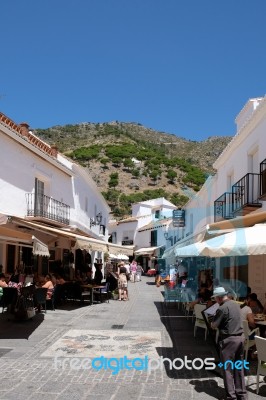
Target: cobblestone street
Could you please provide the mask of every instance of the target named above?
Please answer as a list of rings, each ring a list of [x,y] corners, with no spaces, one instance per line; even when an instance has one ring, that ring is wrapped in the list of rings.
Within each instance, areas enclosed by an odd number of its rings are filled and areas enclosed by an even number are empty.
[[[196,338],[193,337],[193,324],[176,305],[171,304],[166,307],[163,296],[163,287],[157,288],[154,284],[154,278],[142,277],[142,281],[129,286],[130,301],[122,302],[112,300],[108,303],[80,307],[71,303],[54,311],[48,310],[46,314],[37,314],[33,320],[17,323],[8,313],[1,314],[0,352],[1,378],[0,400],[14,399],[18,400],[43,399],[99,399],[103,400],[136,399],[140,400],[151,399],[220,399],[224,398],[223,381],[218,371],[195,370],[191,371],[184,368],[180,370],[171,370],[167,364],[161,369],[150,371],[128,370],[124,369],[115,374],[110,369],[100,370],[89,368],[69,368],[74,356],[82,361],[86,357],[122,357],[126,356],[134,358],[147,356],[153,359],[163,356],[171,359],[189,357],[189,359],[211,357],[218,358],[210,337],[205,343],[203,331],[199,330]],[[256,361],[253,361],[251,371],[245,376],[250,400],[266,397],[266,385],[261,383],[260,396],[255,395],[255,373]]]

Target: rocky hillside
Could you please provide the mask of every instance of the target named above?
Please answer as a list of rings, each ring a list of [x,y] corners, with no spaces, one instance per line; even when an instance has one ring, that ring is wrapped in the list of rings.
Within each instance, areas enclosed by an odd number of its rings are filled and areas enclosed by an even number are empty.
[[[34,133],[50,144],[56,144],[61,152],[78,162],[86,168],[96,182],[100,190],[117,216],[126,216],[130,210],[130,205],[134,202],[164,196],[178,206],[184,204],[190,196],[199,190],[208,175],[213,173],[212,165],[232,137],[211,137],[201,142],[193,141],[167,133],[153,130],[145,127],[138,123],[124,123],[116,121],[107,123],[84,123],[76,125],[56,126],[46,129],[36,129]]]

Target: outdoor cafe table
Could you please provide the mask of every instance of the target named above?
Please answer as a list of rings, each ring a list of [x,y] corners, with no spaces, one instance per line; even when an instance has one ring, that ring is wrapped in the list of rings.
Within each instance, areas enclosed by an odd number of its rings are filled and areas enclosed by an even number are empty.
[[[88,284],[84,284],[80,286],[84,289],[89,289],[90,297],[90,304],[93,304],[93,295],[94,289],[101,289],[105,288],[105,286],[99,285]]]

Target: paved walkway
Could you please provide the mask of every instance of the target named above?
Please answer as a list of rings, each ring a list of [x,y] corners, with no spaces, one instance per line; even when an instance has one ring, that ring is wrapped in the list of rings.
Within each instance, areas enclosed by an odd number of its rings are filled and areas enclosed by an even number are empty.
[[[223,381],[219,375],[220,371],[190,370],[184,368],[179,370],[172,369],[166,360],[163,367],[155,369],[156,364],[161,356],[173,360],[177,358],[184,360],[185,355],[192,360],[196,358],[214,357],[218,358],[210,337],[205,343],[203,331],[199,330],[197,337],[193,338],[193,325],[175,305],[166,306],[163,300],[163,287],[157,288],[154,284],[154,278],[143,277],[142,281],[129,286],[130,300],[126,302],[112,301],[105,303],[80,307],[69,304],[64,309],[48,310],[46,314],[38,314],[32,321],[16,322],[5,313],[0,315],[0,336],[1,400],[14,399],[18,400],[43,399],[55,399],[88,400],[92,399],[107,400],[128,400],[169,399],[197,400],[220,399],[224,398]],[[125,357],[142,359],[134,365],[140,369],[140,361],[144,367],[148,359],[154,369],[150,371],[144,370],[115,369],[116,359],[112,364],[112,369],[108,368],[99,370],[93,369],[89,364],[90,360],[100,356],[110,359],[110,357],[122,358],[125,365]],[[255,361],[246,379],[250,400],[266,397],[266,385],[261,384],[260,396],[255,395]],[[95,365],[104,362],[102,357]],[[180,365],[180,359],[176,365]]]

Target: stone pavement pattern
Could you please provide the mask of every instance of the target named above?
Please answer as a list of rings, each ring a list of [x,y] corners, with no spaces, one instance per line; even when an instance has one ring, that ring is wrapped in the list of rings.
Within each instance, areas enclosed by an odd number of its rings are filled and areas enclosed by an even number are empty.
[[[88,357],[102,356],[124,357],[122,356],[142,357],[146,354],[151,358],[167,357],[172,360],[186,356],[192,359],[199,357],[217,357],[215,349],[210,338],[205,342],[203,332],[198,331],[197,337],[193,338],[193,325],[191,319],[187,319],[178,307],[172,304],[166,306],[163,297],[163,287],[157,288],[154,284],[154,278],[143,277],[141,282],[129,284],[130,300],[126,302],[112,301],[91,306],[68,305],[54,311],[47,310],[47,314],[39,314],[31,321],[17,322],[9,315],[5,313],[0,315],[0,351],[1,385],[0,400],[49,399],[91,400],[166,399],[198,400],[219,399],[224,398],[223,381],[216,371],[196,370],[170,370],[166,363],[164,368],[151,371],[122,370],[115,375],[110,369],[98,371],[92,368],[70,369],[70,360],[77,356],[81,361]],[[260,396],[255,395],[255,361],[246,379],[250,400],[266,397],[266,384],[261,384]],[[55,355],[60,362],[66,360],[65,364],[55,364]]]

